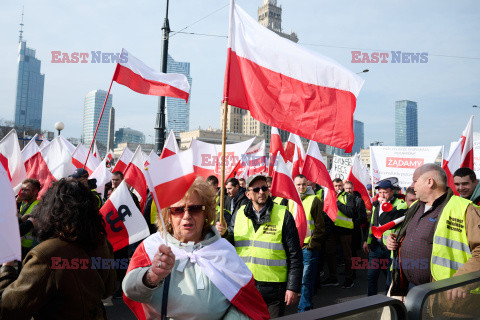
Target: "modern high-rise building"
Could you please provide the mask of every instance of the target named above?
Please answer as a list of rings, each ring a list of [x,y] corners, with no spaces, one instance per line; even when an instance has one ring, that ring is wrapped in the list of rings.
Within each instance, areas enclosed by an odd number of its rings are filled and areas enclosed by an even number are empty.
[[[95,90],[88,93],[85,97],[84,106],[83,123],[82,140],[84,144],[89,146],[92,141],[107,93],[105,90]],[[112,107],[112,101],[113,97],[111,93],[108,98],[102,118],[98,130],[96,137],[97,144],[99,148],[103,147],[102,149],[107,147],[110,121],[110,111]]]
[[[405,100],[395,101],[395,146],[418,146],[418,124],[417,107],[417,103],[413,101]]]
[[[353,126],[354,136],[355,136],[354,140],[354,144],[352,150],[352,154],[359,153],[360,153],[360,150],[364,148],[364,123],[360,121],[356,120],[354,120]]]
[[[19,39],[19,50],[18,63],[17,82],[14,125],[19,129],[34,130],[40,133],[42,119],[43,99],[45,75],[41,73],[41,61],[35,57],[36,53],[34,49],[27,47],[26,43],[23,39],[23,11],[22,13],[22,20]]]
[[[115,148],[117,147],[119,143],[129,143],[144,144],[145,142],[145,135],[141,132],[137,130],[134,130],[130,128],[121,128],[115,132]]]
[[[190,109],[191,93],[189,97],[187,104],[183,99],[167,97],[166,100],[166,136],[172,129],[178,138],[179,132],[189,131],[189,123]],[[187,78],[190,88],[192,85],[192,79],[190,75],[190,62],[178,62],[173,59],[170,55],[168,55],[167,68],[167,73],[177,73],[184,74]]]

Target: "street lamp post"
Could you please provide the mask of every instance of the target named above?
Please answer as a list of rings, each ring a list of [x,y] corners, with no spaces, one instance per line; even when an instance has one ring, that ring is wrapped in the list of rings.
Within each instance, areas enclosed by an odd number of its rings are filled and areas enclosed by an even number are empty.
[[[161,153],[165,142],[165,134],[166,130],[165,125],[165,96],[161,96],[159,99],[156,121],[155,132],[155,152],[158,156]],[[167,71],[168,44],[170,30],[168,16],[169,0],[166,0],[166,13],[162,30],[162,37],[163,41],[162,48],[162,55],[161,72],[166,73]]]
[[[55,128],[58,132],[58,136],[60,136],[61,132],[64,128],[64,123],[60,121],[61,122],[56,122],[54,126],[55,126]]]

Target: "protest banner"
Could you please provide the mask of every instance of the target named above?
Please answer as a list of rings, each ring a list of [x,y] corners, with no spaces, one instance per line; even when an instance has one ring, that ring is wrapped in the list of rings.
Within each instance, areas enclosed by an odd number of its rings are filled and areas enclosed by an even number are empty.
[[[419,147],[407,147],[385,146],[370,146],[371,158],[371,171],[374,184],[383,179],[390,177],[397,177],[399,180],[399,187],[406,188],[412,184],[412,177],[416,168],[427,163],[435,163],[436,160],[439,154],[443,150],[443,146]]]
[[[339,178],[343,180],[347,179],[348,175],[349,175],[351,167],[353,163],[353,157],[344,157],[342,156],[334,155],[332,163],[332,167],[330,171],[330,176],[332,179]]]
[[[474,153],[473,151],[474,157],[474,170],[476,174],[477,178],[480,177],[480,140],[474,141],[473,147]]]

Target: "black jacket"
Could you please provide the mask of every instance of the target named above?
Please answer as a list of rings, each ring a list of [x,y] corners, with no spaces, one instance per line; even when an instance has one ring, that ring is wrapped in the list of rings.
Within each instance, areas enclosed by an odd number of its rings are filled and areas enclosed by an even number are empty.
[[[245,192],[246,190],[243,188],[239,188],[239,191],[236,198],[234,206],[233,212],[229,212],[231,211],[231,207],[232,197],[228,196],[226,196],[225,200],[224,209],[229,211],[228,212],[233,216],[233,214],[237,212],[240,207],[247,204],[250,200],[246,197]]]
[[[303,256],[295,221],[291,213],[287,210],[284,220],[282,232],[282,243],[286,253],[287,261],[287,278],[286,289],[300,294],[301,290],[303,271]],[[246,217],[252,220],[255,231],[257,231],[260,226],[270,221],[270,215],[274,204],[270,196],[266,202],[267,210],[262,213],[258,221],[253,209],[253,205],[251,201],[248,202],[244,210]],[[234,245],[234,228],[236,216],[236,212],[232,217],[231,223],[224,236]],[[266,282],[256,282],[262,284],[269,284]]]

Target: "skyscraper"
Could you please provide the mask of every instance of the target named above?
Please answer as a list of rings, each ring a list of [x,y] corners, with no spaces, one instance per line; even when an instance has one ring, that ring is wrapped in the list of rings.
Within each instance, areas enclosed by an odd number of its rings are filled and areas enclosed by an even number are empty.
[[[189,131],[189,124],[190,108],[191,94],[186,104],[184,100],[177,98],[166,97],[166,134],[173,130],[177,137],[180,131],[181,132]],[[168,55],[167,68],[167,73],[177,73],[184,74],[187,78],[188,82],[192,87],[192,79],[190,75],[190,62],[178,62],[173,59],[170,55]]]
[[[144,144],[145,142],[145,136],[142,132],[129,128],[118,128],[120,129],[115,132],[115,147],[117,147],[119,143],[125,143],[125,142],[129,143]]]
[[[105,90],[95,90],[88,93],[85,97],[84,106],[82,139],[85,145],[89,146],[92,141],[95,131],[107,93]],[[106,104],[105,109],[96,137],[97,144],[101,144],[105,149],[108,144],[108,139],[110,119],[110,110],[112,107],[112,102],[113,96],[110,94]]]
[[[353,155],[360,152],[364,147],[364,123],[360,121],[356,120],[355,119],[353,123],[354,139],[354,144],[352,148],[352,152],[349,154],[345,153],[345,150],[343,149],[330,146],[326,146],[325,148],[327,153],[332,154],[334,154],[342,156],[349,155]]]
[[[42,113],[43,103],[44,83],[45,75],[40,73],[41,65],[41,61],[35,57],[35,50],[26,46],[26,41],[23,40],[23,11],[22,14],[22,20],[19,39],[19,52],[18,63],[17,82],[14,125],[18,128],[23,129],[41,131]]]
[[[417,103],[412,101],[407,100],[395,101],[395,146],[418,146],[418,126],[417,107]]]

